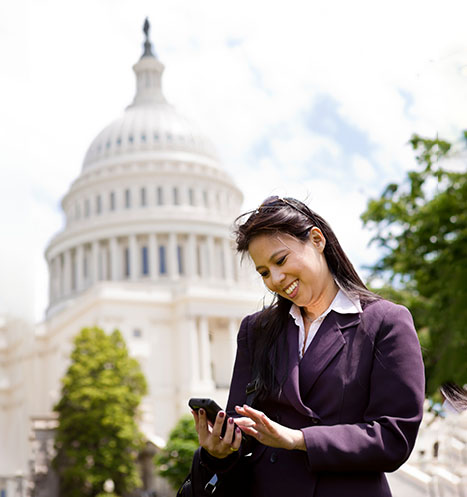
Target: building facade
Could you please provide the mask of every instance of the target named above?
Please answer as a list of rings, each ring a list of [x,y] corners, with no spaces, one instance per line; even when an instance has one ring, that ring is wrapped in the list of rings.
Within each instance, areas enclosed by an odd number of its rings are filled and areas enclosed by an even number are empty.
[[[43,470],[53,451],[49,435],[54,422],[52,409],[60,394],[60,379],[66,371],[74,337],[83,327],[98,326],[109,332],[118,328],[127,341],[131,354],[140,361],[150,390],[142,405],[142,429],[149,440],[162,441],[181,415],[188,412],[187,400],[192,396],[209,396],[224,404],[231,375],[240,320],[261,306],[262,288],[250,268],[242,266],[233,248],[231,226],[241,207],[242,193],[222,166],[213,145],[193,123],[179,114],[163,95],[161,81],[164,67],[155,54],[148,36],[149,26],[146,22],[143,55],[133,67],[136,77],[136,95],[121,117],[109,124],[92,142],[84,159],[82,171],[62,199],[65,227],[51,239],[45,254],[50,274],[49,303],[45,320],[33,329],[16,333],[12,323],[0,325],[0,399],[2,403],[0,433],[8,450],[0,450],[0,474],[10,497],[26,474]]]

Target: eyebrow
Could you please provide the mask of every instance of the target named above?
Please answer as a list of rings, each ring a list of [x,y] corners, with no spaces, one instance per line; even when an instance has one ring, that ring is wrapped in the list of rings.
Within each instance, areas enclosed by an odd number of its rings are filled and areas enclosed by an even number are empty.
[[[283,251],[288,249],[286,248],[285,247],[280,249],[275,252],[270,256],[269,261],[272,262],[275,257]],[[266,266],[258,265],[260,266],[256,266],[256,270],[258,270],[263,267],[265,267]]]

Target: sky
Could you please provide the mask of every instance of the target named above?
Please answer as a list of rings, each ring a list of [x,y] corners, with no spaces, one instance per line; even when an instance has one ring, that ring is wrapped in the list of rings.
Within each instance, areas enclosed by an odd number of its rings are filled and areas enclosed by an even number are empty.
[[[43,319],[48,293],[47,269],[43,254],[49,240],[64,225],[60,202],[73,180],[80,174],[83,158],[93,138],[131,103],[136,89],[132,66],[142,54],[144,18],[149,17],[154,50],[166,68],[163,78],[164,94],[179,112],[195,121],[216,145],[224,167],[245,194],[244,210],[255,207],[268,195],[292,196],[305,201],[328,220],[354,264],[362,271],[381,255],[376,246],[367,246],[372,234],[359,220],[369,199],[377,196],[388,182],[403,182],[407,171],[416,165],[408,141],[413,133],[456,140],[467,126],[467,4],[466,0],[377,2],[373,0],[279,1],[172,0],[164,2],[140,0],[9,0],[0,2],[0,310],[32,322]]]

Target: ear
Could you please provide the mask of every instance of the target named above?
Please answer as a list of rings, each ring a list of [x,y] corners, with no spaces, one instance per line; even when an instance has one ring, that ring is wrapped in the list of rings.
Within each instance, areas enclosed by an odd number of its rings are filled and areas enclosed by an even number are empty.
[[[309,239],[312,244],[321,252],[323,252],[326,244],[326,240],[321,230],[317,227],[313,227],[310,231],[309,235]]]

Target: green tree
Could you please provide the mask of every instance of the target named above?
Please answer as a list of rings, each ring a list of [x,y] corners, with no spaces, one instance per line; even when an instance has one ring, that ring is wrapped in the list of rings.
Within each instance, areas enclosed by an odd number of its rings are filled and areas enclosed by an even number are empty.
[[[85,328],[75,337],[70,366],[62,380],[62,397],[54,408],[58,415],[58,426],[55,441],[57,452],[54,462],[60,481],[60,495],[64,497],[94,497],[103,491],[103,484],[108,478],[114,481],[116,494],[122,495],[140,485],[136,462],[137,453],[141,446],[142,440],[135,421],[138,406],[147,389],[146,382],[137,361],[129,357],[126,345],[119,331],[115,330],[110,336],[98,328]]]
[[[418,169],[409,172],[406,181],[400,184],[389,184],[378,199],[370,200],[362,218],[365,224],[376,232],[372,240],[383,249],[383,256],[373,268],[374,275],[382,278],[386,285],[381,292],[406,305],[412,310],[424,353],[428,384],[428,393],[433,394],[443,382],[452,381],[462,385],[467,382],[467,181],[466,159],[459,148],[439,138],[429,139],[414,135],[410,142],[417,155]],[[462,141],[467,143],[467,131]]]
[[[155,458],[155,463],[159,473],[169,481],[173,488],[178,489],[181,485],[191,469],[192,460],[195,450],[199,447],[198,436],[195,427],[194,421],[191,415],[184,415],[177,423],[171,432],[166,446]]]

